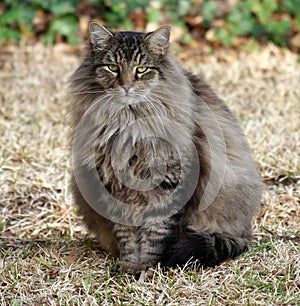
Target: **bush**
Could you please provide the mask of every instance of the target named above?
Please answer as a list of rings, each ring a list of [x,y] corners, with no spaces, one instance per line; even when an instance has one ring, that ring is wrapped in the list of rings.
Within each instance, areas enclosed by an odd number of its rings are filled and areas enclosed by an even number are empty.
[[[57,35],[61,35],[63,37],[70,43],[76,44],[80,41],[77,37],[77,28],[79,19],[76,13],[79,0],[58,1],[54,0],[47,1],[39,0],[32,0],[22,4],[19,0],[4,0],[4,11],[0,16],[0,43],[8,39],[20,41],[23,38],[28,38],[35,35],[38,37],[42,35],[45,43],[54,43]]]
[[[30,0],[20,4],[20,0],[4,0],[0,6],[0,43],[9,40],[19,41],[23,39],[41,39],[47,44],[52,44],[61,41],[65,41],[72,44],[78,43],[82,38],[79,25],[85,20],[100,17],[102,22],[111,28],[134,29],[145,29],[148,24],[152,23],[159,24],[166,23],[175,25],[196,39],[206,39],[215,46],[223,45],[227,46],[238,45],[240,39],[252,37],[260,41],[271,41],[278,45],[289,47],[298,51],[300,50],[300,0],[276,0],[214,1],[200,0],[196,1],[178,0],[129,0],[125,1],[113,0],[70,0],[66,1],[52,0],[47,1],[41,0]]]
[[[221,28],[216,28],[216,36],[223,45],[231,45],[235,37],[246,36],[250,36],[262,40],[269,40],[279,45],[283,45],[285,46],[289,44],[289,39],[294,32],[299,32],[300,28],[300,10],[300,0],[285,0],[281,1],[263,0],[245,0],[247,1],[238,2],[228,13],[223,16],[224,23]],[[293,22],[297,23],[293,29]]]

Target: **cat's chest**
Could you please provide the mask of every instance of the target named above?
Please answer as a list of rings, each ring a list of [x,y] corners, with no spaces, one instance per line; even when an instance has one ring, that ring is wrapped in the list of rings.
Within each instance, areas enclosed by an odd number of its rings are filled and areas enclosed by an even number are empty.
[[[162,187],[159,189],[172,189],[178,183],[181,173],[181,168],[182,158],[190,149],[192,145],[192,134],[189,128],[173,120],[151,117],[137,119],[124,125],[117,125],[112,122],[105,127],[98,136],[96,150],[97,169],[100,177],[104,184],[115,190],[136,190],[140,192],[146,192]]]
[[[132,140],[135,138],[130,135],[126,138],[124,137],[120,138],[116,135],[108,141],[99,146],[96,152],[97,167],[99,175],[101,176],[105,184],[109,184],[116,183],[126,185],[130,187],[137,187],[142,190],[149,190],[164,180],[165,176],[169,173],[173,172],[180,167],[180,159],[175,149],[166,141],[160,138],[150,137],[142,138],[135,142]]]
[[[178,188],[185,179],[191,170],[191,160],[188,155],[189,147],[184,148],[186,154],[180,155],[175,146],[162,139],[147,138],[132,145],[129,141],[117,145],[111,144],[107,146],[103,146],[97,153],[101,156],[98,161],[97,168],[99,177],[106,189],[111,195],[122,202],[132,205],[153,205],[167,200]]]

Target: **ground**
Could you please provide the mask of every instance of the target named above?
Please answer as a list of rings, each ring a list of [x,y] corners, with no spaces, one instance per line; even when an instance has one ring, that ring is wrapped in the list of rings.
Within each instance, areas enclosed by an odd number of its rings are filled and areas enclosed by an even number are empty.
[[[0,305],[217,305],[300,305],[300,209],[300,64],[297,55],[270,45],[249,52],[243,51],[238,53],[224,50],[205,56],[178,56],[191,71],[202,74],[224,99],[238,117],[249,142],[266,186],[262,202],[262,209],[254,224],[254,239],[249,252],[216,268],[201,269],[194,267],[164,271],[160,267],[150,270],[144,282],[138,282],[130,275],[118,273],[116,261],[100,250],[95,240],[88,236],[73,207],[68,187],[71,159],[67,142],[66,107],[68,97],[66,86],[68,77],[79,63],[80,49],[59,44],[53,48],[46,48],[39,44],[34,46],[7,47],[0,50],[0,132],[1,138],[0,169]]]

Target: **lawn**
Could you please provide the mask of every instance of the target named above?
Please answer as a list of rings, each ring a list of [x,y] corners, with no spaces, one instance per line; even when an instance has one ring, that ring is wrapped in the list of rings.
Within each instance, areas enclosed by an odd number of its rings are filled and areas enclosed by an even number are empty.
[[[88,236],[73,208],[68,185],[71,164],[67,138],[66,111],[67,101],[66,86],[68,78],[78,64],[82,52],[80,48],[59,45],[49,49],[38,44],[34,46],[8,47],[0,49],[0,133],[1,137],[0,170],[0,305],[200,305],[300,305],[300,83],[300,64],[297,55],[270,45],[250,52],[218,51],[215,55],[189,56],[182,54],[177,55],[190,70],[203,75],[228,104],[238,117],[249,141],[266,186],[262,202],[262,209],[254,225],[254,239],[249,252],[216,268],[201,269],[194,267],[164,271],[160,267],[150,270],[144,282],[138,282],[130,275],[118,273],[116,261],[100,250],[95,240]]]

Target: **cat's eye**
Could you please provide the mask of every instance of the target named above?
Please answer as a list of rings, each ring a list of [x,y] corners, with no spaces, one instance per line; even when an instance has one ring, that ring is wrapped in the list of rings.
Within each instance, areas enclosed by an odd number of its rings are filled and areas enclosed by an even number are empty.
[[[142,73],[146,72],[146,71],[148,68],[144,66],[138,66],[136,69],[137,73]]]
[[[111,70],[113,72],[118,72],[119,68],[119,66],[117,65],[111,64],[109,65],[108,66],[109,70]]]

